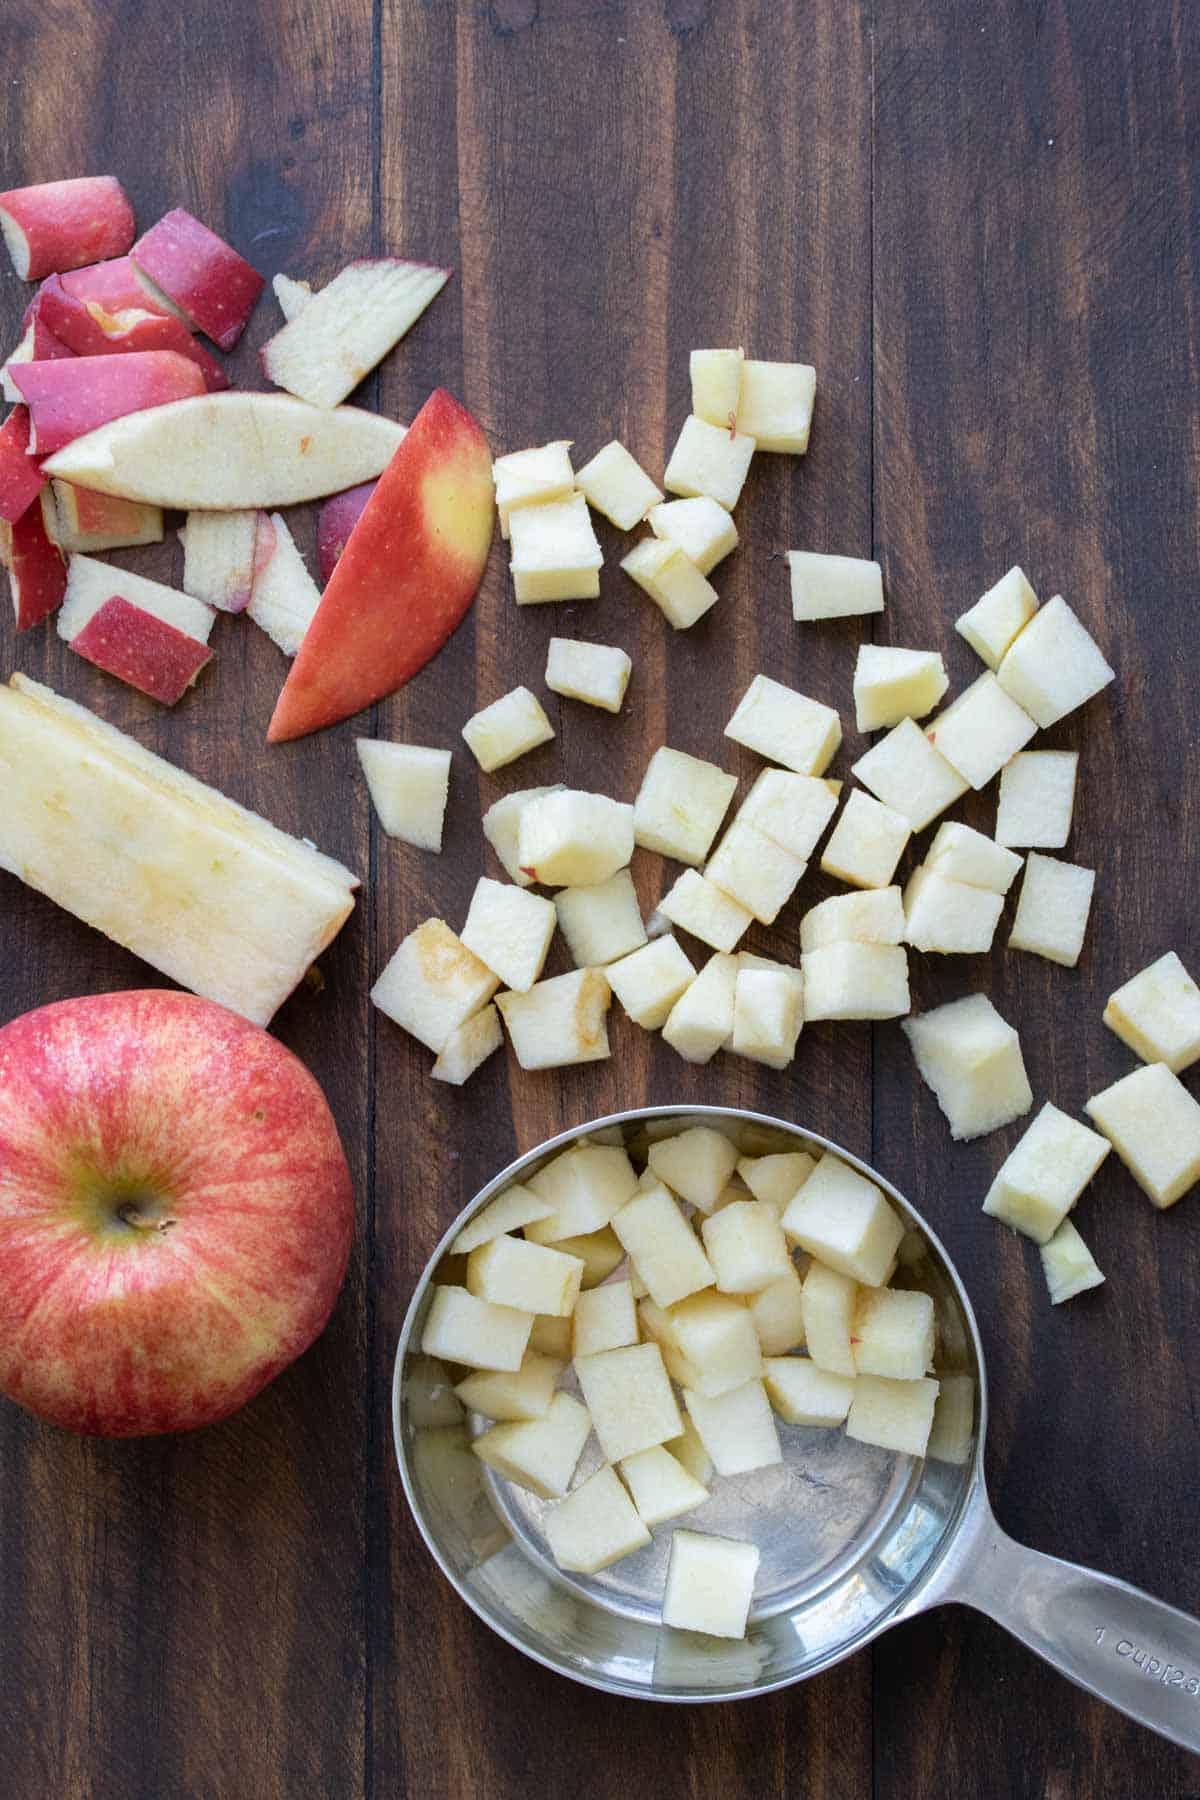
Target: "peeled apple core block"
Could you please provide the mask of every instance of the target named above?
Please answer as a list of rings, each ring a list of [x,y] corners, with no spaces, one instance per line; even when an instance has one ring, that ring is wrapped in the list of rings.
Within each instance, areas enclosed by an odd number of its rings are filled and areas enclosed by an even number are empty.
[[[46,473],[99,491],[181,510],[277,509],[326,495],[380,476],[404,438],[404,426],[353,407],[320,410],[286,394],[229,392],[199,395],[128,415],[78,437],[46,461]]]
[[[0,690],[0,846],[0,865],[184,986],[264,1026],[351,914],[357,880],[350,871],[182,772],[86,711],[19,674]]]

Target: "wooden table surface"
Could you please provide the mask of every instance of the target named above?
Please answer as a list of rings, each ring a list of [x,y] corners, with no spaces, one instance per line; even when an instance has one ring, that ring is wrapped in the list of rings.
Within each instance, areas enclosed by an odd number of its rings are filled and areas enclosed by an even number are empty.
[[[1112,1157],[1080,1213],[1108,1282],[1101,1292],[1052,1312],[1034,1248],[979,1215],[984,1187],[1018,1129],[955,1148],[894,1024],[810,1027],[793,1068],[778,1076],[728,1057],[694,1070],[615,1013],[610,1063],[533,1076],[498,1055],[464,1091],[430,1083],[427,1056],[367,1004],[371,979],[406,931],[432,912],[459,924],[485,856],[478,815],[500,792],[558,778],[632,798],[648,753],[662,741],[752,774],[756,761],[720,736],[735,700],[760,668],[852,714],[849,682],[862,624],[794,627],[780,551],[797,545],[880,558],[889,599],[878,641],[943,649],[957,687],[978,669],[951,620],[1013,562],[1076,606],[1119,671],[1115,687],[1041,741],[1083,751],[1072,855],[1099,871],[1089,942],[1075,972],[999,948],[989,960],[913,958],[918,1006],[982,987],[1020,1028],[1035,1093],[1073,1109],[1132,1064],[1099,1017],[1111,987],[1168,947],[1200,962],[1191,877],[1200,825],[1195,749],[1200,221],[1197,15],[1180,3],[793,0],[193,0],[183,8],[9,0],[1,18],[3,185],[112,169],[130,189],[141,225],[181,203],[222,231],[261,268],[326,280],[348,259],[383,249],[456,264],[455,281],[366,390],[368,402],[405,419],[440,381],[476,411],[496,451],[571,436],[579,462],[616,434],[657,474],[687,406],[689,347],[725,343],[818,365],[819,407],[808,458],[757,458],[737,515],[744,545],[717,575],[722,602],[697,629],[676,635],[616,569],[620,534],[600,527],[608,560],[599,603],[517,610],[498,541],[475,612],[436,662],[391,701],[324,734],[268,751],[264,739],[283,658],[249,623],[219,622],[215,663],[176,711],[165,713],[68,654],[51,630],[0,635],[0,673],[23,668],[361,871],[361,905],[323,962],[324,991],[298,993],[275,1022],[330,1094],[354,1173],[360,1218],[348,1286],[321,1344],[237,1418],[189,1438],[113,1444],[75,1441],[6,1406],[0,1414],[0,1781],[14,1798],[400,1796],[407,1800],[808,1795],[833,1799],[1200,1794],[1195,1762],[1086,1698],[979,1617],[943,1610],[796,1690],[739,1706],[662,1709],[592,1695],[526,1662],[480,1625],[441,1581],[407,1516],[391,1452],[388,1391],[395,1342],[416,1274],[449,1218],[510,1155],[587,1116],[645,1102],[700,1100],[755,1106],[811,1125],[872,1160],[923,1208],[957,1257],[980,1316],[993,1386],[988,1472],[1000,1521],[1039,1548],[1093,1562],[1197,1611],[1195,1319],[1200,1198],[1157,1216]],[[623,716],[551,703],[558,739],[497,777],[480,777],[457,734],[470,712],[522,681],[540,688],[547,638],[565,631],[626,645],[636,669]],[[154,981],[145,967],[9,877],[0,878],[0,1020],[61,997]],[[456,748],[445,854],[428,857],[382,837],[371,817],[352,742],[361,732]],[[278,315],[267,296],[233,363],[246,383]],[[27,290],[0,276],[4,339],[13,340]],[[757,944],[796,956],[800,905]],[[135,566],[178,578],[174,537]],[[990,830],[995,789],[955,813]],[[660,892],[658,859],[638,854],[645,902]],[[862,748],[850,728],[835,774]]]

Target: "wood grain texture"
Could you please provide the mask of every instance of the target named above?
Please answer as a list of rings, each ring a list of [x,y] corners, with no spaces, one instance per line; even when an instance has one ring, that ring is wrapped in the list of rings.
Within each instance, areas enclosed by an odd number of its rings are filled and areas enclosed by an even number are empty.
[[[190,1439],[138,1445],[76,1444],[10,1409],[0,1415],[0,1623],[10,1660],[0,1692],[0,1757],[13,1795],[500,1800],[528,1794],[734,1796],[1195,1796],[1200,1783],[1187,1759],[1084,1698],[981,1620],[943,1612],[791,1693],[739,1707],[652,1710],[569,1687],[495,1640],[442,1583],[406,1514],[390,1446],[390,1361],[413,1281],[452,1214],[515,1152],[601,1111],[688,1098],[759,1107],[814,1126],[870,1157],[925,1209],[960,1262],[981,1317],[993,1380],[989,1474],[1002,1523],[1041,1548],[1092,1561],[1200,1611],[1189,1541],[1197,1435],[1189,1334],[1199,1215],[1194,1200],[1158,1218],[1118,1168],[1105,1169],[1080,1218],[1110,1281],[1103,1293],[1051,1313],[1035,1251],[978,1216],[981,1192],[1016,1131],[955,1149],[895,1027],[809,1027],[795,1069],[778,1076],[727,1057],[696,1071],[613,1012],[611,1063],[536,1077],[497,1055],[464,1092],[429,1083],[427,1056],[366,1004],[367,987],[404,933],[432,912],[460,925],[478,873],[497,873],[477,821],[498,794],[557,778],[632,799],[651,750],[664,741],[752,777],[757,761],[721,736],[737,698],[760,668],[851,713],[856,622],[796,630],[780,552],[795,546],[881,557],[889,599],[878,641],[943,648],[958,685],[977,671],[951,620],[1013,561],[1076,604],[1118,666],[1120,687],[1047,738],[1084,753],[1072,855],[1101,870],[1090,942],[1077,972],[1000,950],[991,959],[913,959],[920,1005],[983,986],[1021,1030],[1035,1091],[1071,1108],[1130,1065],[1098,1019],[1112,985],[1168,946],[1200,963],[1189,883],[1200,827],[1185,756],[1196,740],[1191,612],[1198,555],[1197,26],[1178,5],[1144,16],[1085,0],[925,9],[776,0],[198,0],[183,12],[13,0],[1,15],[3,185],[110,168],[127,183],[143,225],[175,203],[204,216],[262,268],[325,280],[347,258],[383,249],[455,264],[456,278],[365,394],[402,419],[441,381],[476,411],[496,451],[572,436],[577,465],[616,435],[658,476],[688,405],[687,350],[711,342],[818,364],[818,417],[807,459],[758,458],[738,514],[744,545],[716,574],[722,602],[693,632],[676,635],[616,568],[624,538],[600,522],[607,562],[598,603],[516,609],[499,539],[474,613],[434,664],[393,699],[321,736],[265,751],[264,730],[284,669],[276,649],[244,621],[218,621],[215,665],[167,715],[67,654],[51,632],[0,636],[0,674],[25,668],[358,869],[368,879],[355,918],[276,1026],[326,1086],[346,1140],[362,1214],[351,1280],[323,1343],[236,1420]],[[471,712],[521,682],[538,690],[551,634],[623,644],[636,668],[620,719],[548,696],[556,740],[497,776],[480,776],[458,734]],[[146,982],[145,968],[10,879],[0,876],[0,1020],[48,999]],[[445,854],[425,857],[379,835],[366,805],[352,743],[364,731],[455,750]],[[277,316],[268,296],[233,364],[244,382]],[[797,956],[799,906],[751,946]],[[13,339],[27,291],[2,277],[0,319]],[[164,579],[180,568],[174,544],[128,558]],[[638,887],[648,907],[671,874],[640,855]],[[990,827],[994,789],[959,814]],[[862,747],[848,728],[839,774]],[[806,903],[833,889],[810,875]]]

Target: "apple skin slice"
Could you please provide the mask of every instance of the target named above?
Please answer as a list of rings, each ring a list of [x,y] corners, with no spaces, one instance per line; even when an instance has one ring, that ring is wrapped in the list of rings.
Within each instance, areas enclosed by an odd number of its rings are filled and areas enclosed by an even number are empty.
[[[61,277],[63,290],[73,299],[96,302],[104,311],[112,313],[130,309],[142,309],[173,317],[186,324],[183,311],[137,268],[131,256],[127,254],[64,273]]]
[[[46,486],[18,521],[3,525],[0,535],[4,562],[8,566],[18,632],[23,632],[43,621],[59,607],[66,591],[67,571],[63,554],[51,536],[49,527],[52,505],[50,490]]]
[[[327,585],[352,532],[377,485],[377,481],[363,483],[332,496],[323,505],[318,518],[316,547],[319,576],[323,585]]]
[[[222,391],[230,386],[229,376],[179,319],[145,304],[109,311],[98,300],[78,298],[68,290],[62,277],[55,275],[44,282],[37,300],[37,318],[73,355],[87,357],[169,350],[197,364],[207,391]]]
[[[202,330],[224,350],[231,350],[241,336],[266,280],[226,242],[181,207],[165,214],[132,248],[133,262],[180,308],[196,328]]]
[[[27,407],[18,404],[0,428],[0,519],[14,524],[31,506],[45,484],[45,478],[37,461],[28,454],[30,438],[30,419]]]
[[[106,175],[50,182],[0,193],[0,222],[18,277],[32,281],[54,272],[72,269],[126,253],[133,242],[135,223],[132,209],[116,176]]]
[[[442,388],[431,394],[379,481],[343,551],[281,693],[268,732],[269,743],[291,739],[331,725],[401,687],[441,648],[470,608],[485,568],[496,518],[489,446],[475,418]]]
[[[130,603],[118,594],[106,601],[70,643],[70,647],[94,665],[166,706],[177,704],[213,656],[208,646]]]
[[[80,370],[68,369],[63,361],[17,364],[11,371],[13,381],[29,405],[32,423],[31,443],[38,457],[48,457],[79,437],[91,434],[96,428],[123,416],[203,393],[205,380],[195,364],[173,352],[143,352],[135,354],[79,357]]]

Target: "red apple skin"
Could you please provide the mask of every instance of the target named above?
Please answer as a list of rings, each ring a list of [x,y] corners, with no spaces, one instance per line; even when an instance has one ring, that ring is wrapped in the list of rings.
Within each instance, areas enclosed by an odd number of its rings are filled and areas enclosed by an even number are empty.
[[[65,558],[48,530],[47,514],[52,505],[49,488],[45,488],[20,518],[4,529],[7,545],[6,555],[18,632],[23,632],[42,622],[60,606],[66,591],[67,575]]]
[[[45,481],[38,464],[28,453],[30,434],[30,419],[27,407],[16,405],[0,429],[0,519],[13,523],[21,517],[35,501]]]
[[[330,497],[322,506],[318,518],[316,547],[319,576],[323,586],[327,585],[356,523],[379,482],[374,480],[343,491]]]
[[[132,252],[134,263],[182,310],[195,327],[203,331],[223,349],[230,350],[239,339],[265,283],[264,278],[228,244],[184,209],[173,209],[137,241]]]
[[[125,1437],[191,1430],[231,1415],[311,1345],[325,1326],[345,1276],[353,1230],[353,1191],[336,1127],[317,1082],[296,1058],[266,1032],[210,1001],[166,989],[81,997],[29,1012],[0,1030],[0,1392],[59,1427],[96,1436]]]
[[[85,357],[169,350],[195,363],[204,378],[204,388],[212,393],[230,387],[228,375],[179,319],[142,305],[109,311],[98,300],[78,298],[68,291],[61,276],[52,276],[42,285],[37,302],[37,317],[72,354]]]
[[[74,299],[97,302],[104,311],[112,313],[132,309],[143,309],[182,320],[182,315],[165,296],[155,293],[136,267],[131,256],[125,255],[62,274],[63,290]]]
[[[268,742],[285,741],[328,726],[397,690],[435,655],[465,616],[482,580],[493,532],[495,511],[490,452],[484,434],[469,412],[440,388],[430,396],[380,478],[343,551],[289,673],[268,729]]]
[[[117,594],[104,603],[70,642],[70,647],[91,663],[166,706],[177,704],[212,657],[212,651],[205,645]]]
[[[79,358],[80,370],[68,370],[61,361],[11,365],[10,376],[30,407],[36,455],[43,458],[83,435],[118,417],[206,392],[204,378],[194,363],[173,352],[145,352]]]
[[[116,177],[109,175],[57,181],[0,193],[0,219],[24,241],[26,256],[22,259],[18,247],[12,246],[15,272],[24,280],[37,280],[46,275],[123,255],[133,243],[135,224],[133,210]]]

